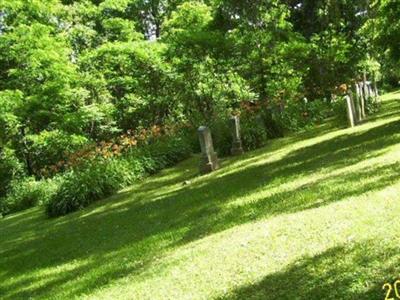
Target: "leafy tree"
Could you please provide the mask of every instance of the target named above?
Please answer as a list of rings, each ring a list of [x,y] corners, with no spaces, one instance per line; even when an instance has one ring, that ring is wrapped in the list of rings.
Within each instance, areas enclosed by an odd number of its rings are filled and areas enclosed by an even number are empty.
[[[398,17],[400,13],[400,4],[396,1],[381,0],[383,1],[374,1],[369,8],[369,17],[361,31],[361,33],[366,40],[370,41],[369,51],[378,59],[382,66],[385,77],[391,85],[397,86],[400,76],[399,68],[400,62],[400,55],[398,49],[400,31]]]
[[[174,105],[172,92],[169,88],[172,80],[169,68],[163,61],[161,57],[165,48],[162,44],[143,41],[141,42],[117,42],[104,44],[93,51],[87,53],[82,59],[80,63],[84,71],[96,75],[98,79],[104,78],[105,85],[112,98],[112,102],[116,109],[114,114],[119,126],[123,129],[127,130],[139,126],[149,126],[152,124],[159,124],[172,112]]]
[[[222,146],[229,144],[229,129],[226,124],[231,114],[242,113],[243,127],[249,149],[262,145],[266,137],[282,136],[284,128],[296,128],[322,118],[327,105],[317,101],[306,105],[303,99],[307,97],[311,101],[330,97],[342,83],[349,83],[366,72],[378,79],[383,72],[383,79],[396,84],[400,77],[399,66],[397,17],[400,13],[400,6],[394,1],[384,0],[371,3],[367,0],[191,0],[0,0],[0,152],[0,182],[4,187],[0,192],[0,198],[7,192],[10,180],[29,175],[41,176],[41,170],[64,160],[67,154],[87,145],[118,140],[119,136],[143,131],[147,128],[181,128],[190,123],[192,129],[201,124],[207,124],[219,132],[215,142],[223,153],[230,152]]]

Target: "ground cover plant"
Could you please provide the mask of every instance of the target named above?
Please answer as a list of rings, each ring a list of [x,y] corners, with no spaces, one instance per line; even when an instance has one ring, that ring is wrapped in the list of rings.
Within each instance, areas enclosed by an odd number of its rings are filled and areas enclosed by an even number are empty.
[[[243,157],[224,159],[220,170],[205,176],[198,176],[198,156],[194,157],[132,186],[116,195],[102,200],[81,211],[56,219],[47,219],[42,208],[34,208],[0,220],[0,291],[3,299],[43,298],[50,299],[291,299],[384,299],[385,291],[381,289],[385,282],[393,283],[399,276],[399,240],[397,232],[400,228],[398,196],[400,192],[399,170],[400,166],[400,93],[384,95],[381,111],[359,127],[345,129],[329,122],[312,129],[271,141],[262,149],[246,153]]]

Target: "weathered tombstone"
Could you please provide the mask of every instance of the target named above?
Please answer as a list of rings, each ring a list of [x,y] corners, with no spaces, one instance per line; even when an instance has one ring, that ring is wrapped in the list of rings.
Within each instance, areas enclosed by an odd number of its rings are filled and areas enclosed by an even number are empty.
[[[349,124],[350,127],[354,127],[356,123],[354,117],[355,116],[354,109],[354,105],[352,102],[352,98],[348,95],[346,95],[345,98],[346,103],[347,113]]]
[[[363,83],[361,82],[359,82],[356,84],[357,88],[357,93],[359,94],[359,98],[361,107],[361,119],[365,119],[366,115],[366,105],[365,96],[363,92]]]
[[[361,122],[363,118],[362,116],[361,105],[360,96],[357,83],[355,85],[356,91],[355,98],[355,100],[353,96],[353,101],[355,104],[356,111],[357,117],[357,123],[359,123]]]
[[[240,155],[244,153],[244,151],[242,145],[240,133],[240,120],[239,116],[233,116],[230,121],[231,123],[232,139],[232,143],[231,154],[234,155]]]
[[[371,95],[370,94],[370,90],[368,86],[367,75],[365,71],[363,74],[363,87],[364,101],[366,105],[370,99]]]
[[[356,125],[361,121],[358,116],[358,114],[355,102],[354,99],[353,94],[350,89],[348,95],[350,98],[350,102],[352,110],[354,123]]]
[[[199,168],[201,174],[209,173],[219,168],[219,164],[216,152],[214,150],[211,133],[209,128],[205,126],[201,126],[198,130],[199,138],[201,149],[201,153],[200,164]]]

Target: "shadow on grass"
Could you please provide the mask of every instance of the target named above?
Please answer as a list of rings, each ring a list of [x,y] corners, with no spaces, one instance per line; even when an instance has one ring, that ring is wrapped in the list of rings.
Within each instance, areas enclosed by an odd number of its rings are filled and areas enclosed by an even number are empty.
[[[394,117],[399,115],[400,107],[400,99],[396,96],[400,95],[397,93],[395,98],[394,98],[390,100],[386,100],[384,103],[384,109],[382,109],[376,114],[369,117],[368,116],[368,121],[373,121],[385,118],[389,118]]]
[[[399,262],[400,258],[400,247],[385,248],[373,241],[369,240],[361,243],[332,248],[318,255],[311,257],[305,257],[293,263],[280,272],[266,276],[259,282],[253,285],[241,287],[218,299],[225,300],[244,299],[248,300],[297,299],[317,300],[324,299],[385,299],[385,293],[382,287],[385,282],[393,283],[400,270]]]
[[[7,232],[10,238],[2,243],[4,247],[0,252],[0,279],[4,281],[8,278],[21,276],[21,279],[4,286],[1,291],[5,299],[11,299],[49,295],[75,296],[92,291],[128,274],[145,271],[155,257],[159,257],[166,251],[200,238],[252,220],[304,210],[383,188],[398,180],[400,166],[398,162],[375,166],[367,166],[363,169],[336,175],[331,174],[351,165],[382,155],[387,148],[400,142],[400,121],[394,121],[365,131],[341,135],[329,140],[293,151],[280,160],[257,165],[250,165],[232,173],[224,174],[224,170],[191,185],[167,190],[166,186],[177,184],[196,175],[194,159],[185,162],[178,168],[165,171],[162,175],[139,184],[131,190],[113,197],[113,201],[103,201],[86,210],[55,220],[46,220],[37,210],[32,213],[37,216],[30,220],[16,219],[4,220],[1,232]],[[296,186],[265,196],[260,192],[271,189],[320,172],[321,178],[304,185]],[[279,148],[297,140],[312,138],[333,128],[327,128],[298,135],[278,142]],[[76,262],[77,267],[49,276],[34,274],[38,271]],[[232,201],[252,194],[258,200],[238,205],[229,205]],[[264,149],[247,155],[247,157],[265,154]],[[271,146],[266,152],[276,150],[278,146]],[[129,263],[120,262],[122,257],[126,257]],[[31,286],[31,282],[42,282],[41,284]],[[394,103],[391,109],[400,109]],[[73,281],[73,287],[64,288]],[[237,161],[238,158],[224,162]]]

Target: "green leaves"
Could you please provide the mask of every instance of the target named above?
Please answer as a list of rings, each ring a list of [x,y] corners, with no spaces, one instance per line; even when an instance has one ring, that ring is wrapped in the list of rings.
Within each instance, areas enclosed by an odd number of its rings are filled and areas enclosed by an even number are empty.
[[[375,5],[374,11],[369,10],[366,1],[288,0],[214,0],[208,1],[158,0],[28,0],[2,0],[0,7],[0,143],[16,150],[16,157],[29,163],[29,147],[22,142],[44,143],[45,137],[65,145],[66,141],[74,136],[82,137],[84,143],[113,139],[121,133],[157,125],[183,123],[196,126],[220,121],[251,106],[262,107],[269,112],[268,127],[279,128],[279,120],[285,119],[287,124],[295,123],[302,108],[299,103],[304,97],[313,100],[330,96],[337,85],[350,81],[362,68],[378,74],[382,57],[391,57],[391,69],[396,71],[394,58],[397,42],[397,23],[391,24],[388,16],[395,21],[398,5],[387,1]],[[382,55],[366,54],[368,35],[359,30],[368,17],[372,17],[363,30],[374,32],[373,39],[384,50]],[[248,132],[257,137],[257,145],[264,134],[254,134],[258,127],[249,121]],[[46,151],[59,158],[57,143],[49,143]]]
[[[8,141],[17,135],[22,120],[18,117],[18,110],[22,109],[23,101],[23,93],[18,90],[14,91],[10,90],[0,91],[0,147],[6,145]]]
[[[205,29],[210,23],[212,19],[211,12],[211,8],[203,3],[192,1],[188,1],[180,5],[175,12],[173,12],[170,18],[163,24],[164,35],[169,36],[174,35],[178,35],[184,32],[193,33],[201,31]]]

